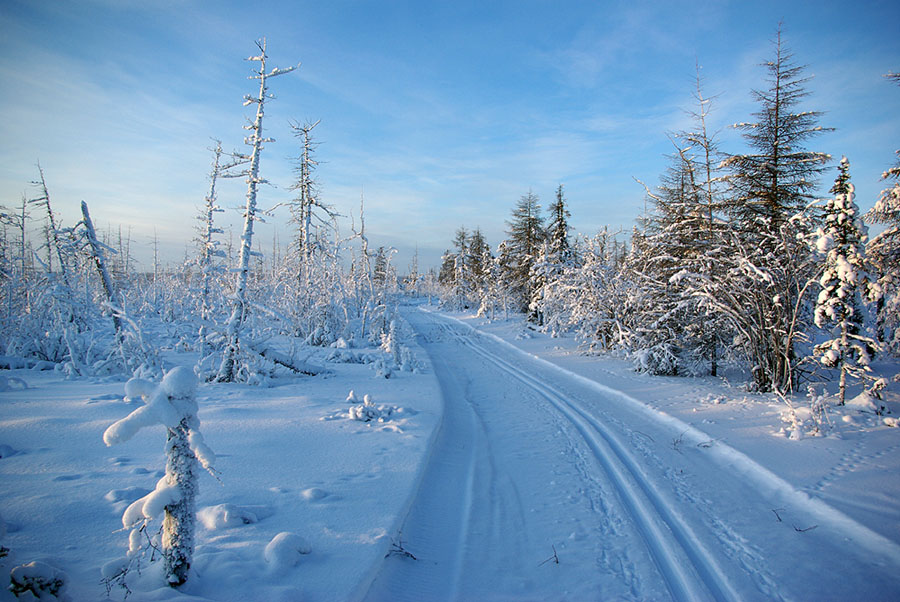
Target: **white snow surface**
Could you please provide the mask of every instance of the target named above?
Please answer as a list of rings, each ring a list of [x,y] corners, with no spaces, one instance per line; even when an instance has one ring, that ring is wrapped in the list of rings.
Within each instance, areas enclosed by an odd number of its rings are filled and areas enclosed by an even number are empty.
[[[866,404],[831,409],[831,427],[819,436],[792,437],[785,429],[785,404],[771,396],[750,394],[720,378],[671,378],[635,374],[627,361],[579,354],[575,340],[523,329],[521,321],[488,322],[468,315],[447,316],[425,308],[406,307],[403,312],[418,337],[405,342],[424,369],[381,378],[366,364],[330,364],[327,376],[278,379],[269,389],[233,384],[202,384],[195,390],[204,442],[217,453],[215,475],[201,472],[196,549],[189,582],[176,591],[164,585],[159,567],[146,565],[129,579],[130,600],[643,600],[900,599],[900,433]],[[10,556],[0,560],[3,573],[33,562],[66,577],[66,594],[73,600],[108,600],[101,578],[115,574],[130,543],[122,527],[122,508],[131,503],[135,520],[154,514],[165,493],[153,488],[164,467],[165,430],[148,417],[115,438],[124,444],[106,448],[103,433],[135,409],[123,401],[126,383],[92,379],[67,380],[54,372],[6,371],[29,386],[0,392],[0,462],[0,524]],[[394,411],[387,422],[351,420],[347,406],[367,397]],[[196,384],[184,374],[163,384],[171,397],[190,396]],[[890,417],[900,415],[897,383],[890,383],[884,402]],[[147,386],[131,386],[128,397],[149,399]],[[123,600],[125,591],[113,586],[110,599]],[[0,601],[15,600],[4,588]]]

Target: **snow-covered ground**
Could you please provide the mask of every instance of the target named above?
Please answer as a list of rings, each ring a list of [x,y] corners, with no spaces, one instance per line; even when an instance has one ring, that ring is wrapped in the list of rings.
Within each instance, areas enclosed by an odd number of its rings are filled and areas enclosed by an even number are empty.
[[[515,322],[488,323],[470,316],[447,317],[409,306],[404,312],[419,338],[407,342],[423,370],[378,377],[371,364],[329,363],[328,375],[277,381],[267,388],[225,384],[202,385],[198,395],[202,433],[217,455],[216,476],[201,476],[198,540],[190,581],[177,592],[161,584],[159,569],[146,563],[128,573],[129,600],[662,599],[897,599],[900,595],[900,433],[865,407],[830,408],[828,436],[808,437],[808,428],[783,421],[787,405],[769,396],[751,395],[721,379],[680,379],[638,375],[622,360],[583,356],[572,339],[546,337]],[[65,573],[71,600],[107,600],[101,567],[125,555],[129,541],[120,519],[125,506],[153,488],[164,465],[164,429],[147,429],[111,449],[102,443],[105,429],[137,407],[123,400],[124,382],[64,379],[56,373],[11,370],[0,395],[0,505],[4,575],[13,567],[38,560]],[[885,406],[900,416],[896,383],[891,383]],[[113,583],[110,597],[121,600],[127,592]],[[366,394],[375,406],[362,406]]]

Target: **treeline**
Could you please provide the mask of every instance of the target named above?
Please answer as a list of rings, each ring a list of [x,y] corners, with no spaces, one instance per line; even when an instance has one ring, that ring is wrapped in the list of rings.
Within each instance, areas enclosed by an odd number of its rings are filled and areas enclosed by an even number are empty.
[[[828,199],[816,200],[813,195],[832,158],[809,147],[824,130],[820,112],[803,108],[808,80],[778,35],[772,59],[765,63],[766,88],[751,91],[758,108],[750,120],[736,125],[746,144],[747,152],[731,153],[721,148],[706,124],[712,101],[704,96],[698,74],[692,129],[668,134],[673,147],[669,165],[655,190],[646,189],[650,210],[639,219],[628,244],[606,229],[591,237],[571,237],[564,189],[560,185],[545,217],[541,214],[538,197],[530,191],[518,201],[507,224],[508,237],[491,253],[480,232],[460,229],[439,270],[445,303],[455,308],[477,307],[483,315],[494,316],[498,308],[526,313],[528,320],[550,332],[575,331],[591,349],[627,352],[638,370],[665,375],[716,375],[722,361],[738,361],[750,370],[755,390],[791,392],[818,366],[839,369],[843,402],[848,377],[862,378],[874,393],[886,384],[871,377],[870,362],[878,351],[900,352],[900,163],[882,175],[888,187],[864,217],[856,206],[848,159],[842,159]],[[866,223],[883,225],[881,233],[868,239]]]

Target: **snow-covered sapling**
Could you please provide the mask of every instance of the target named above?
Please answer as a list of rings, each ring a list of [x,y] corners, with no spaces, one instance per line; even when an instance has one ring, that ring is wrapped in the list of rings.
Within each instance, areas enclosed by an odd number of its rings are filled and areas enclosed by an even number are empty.
[[[845,403],[848,376],[874,382],[869,365],[879,347],[876,341],[864,333],[863,326],[864,291],[870,280],[865,268],[864,247],[866,228],[861,221],[854,197],[854,189],[849,177],[849,163],[845,156],[840,163],[840,173],[831,191],[836,195],[828,200],[825,209],[825,227],[819,231],[816,243],[818,250],[824,254],[823,271],[820,281],[821,289],[815,307],[815,325],[827,330],[833,338],[816,346],[813,352],[821,357],[822,365],[840,369],[839,404]]]
[[[131,504],[122,516],[123,527],[131,530],[128,557],[140,555],[142,548],[141,531],[146,524],[163,512],[164,516],[161,545],[165,563],[165,572],[168,584],[175,588],[187,580],[193,552],[195,523],[195,499],[198,487],[198,463],[210,471],[216,457],[205,444],[200,433],[195,395],[199,379],[186,367],[177,367],[168,372],[144,405],[109,427],[104,434],[104,442],[109,446],[127,441],[142,428],[162,423],[167,429],[166,454],[167,458],[165,474],[157,484],[155,490]]]

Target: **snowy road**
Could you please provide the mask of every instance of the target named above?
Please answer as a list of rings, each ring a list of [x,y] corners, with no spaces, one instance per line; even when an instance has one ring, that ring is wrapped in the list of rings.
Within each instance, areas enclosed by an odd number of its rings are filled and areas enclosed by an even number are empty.
[[[791,489],[720,442],[705,440],[696,429],[686,434],[677,423],[601,386],[529,357],[462,324],[428,312],[412,310],[406,316],[429,354],[444,397],[444,418],[417,495],[404,524],[400,544],[407,553],[389,555],[367,594],[367,600],[618,599],[662,600],[819,599],[892,599],[900,590],[898,547],[830,508]]]

